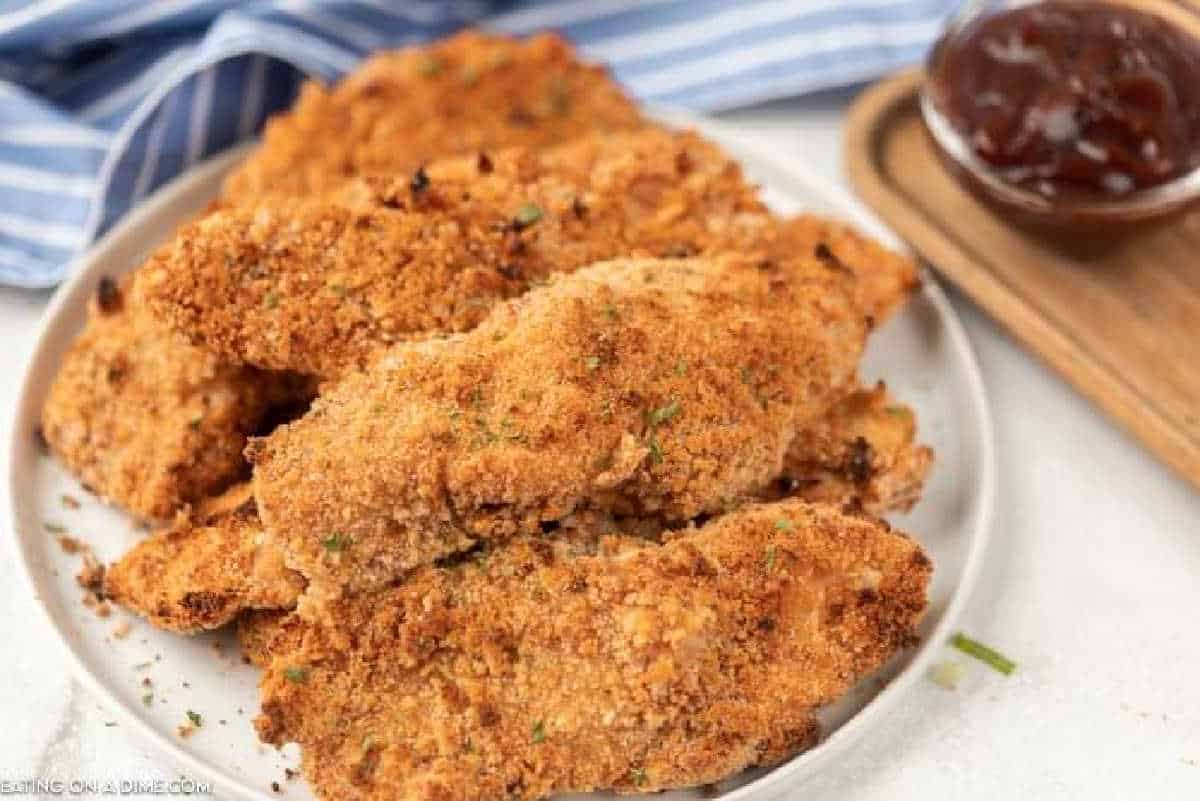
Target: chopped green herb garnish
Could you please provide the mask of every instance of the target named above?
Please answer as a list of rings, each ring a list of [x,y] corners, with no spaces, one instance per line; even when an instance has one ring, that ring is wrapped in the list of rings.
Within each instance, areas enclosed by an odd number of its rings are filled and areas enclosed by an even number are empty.
[[[775,521],[775,528],[778,530],[789,531],[794,528],[794,524],[789,520],[785,518],[780,518]]]
[[[68,530],[63,526],[57,523],[43,522],[43,528],[48,532],[52,534],[64,534]]]
[[[773,546],[767,547],[766,556],[766,567],[768,571],[771,571],[774,567],[777,557],[777,549]]]
[[[152,704],[154,699],[154,693],[147,693],[142,696],[142,703],[149,708]]]
[[[618,320],[620,315],[618,309],[611,303],[605,305],[604,310],[605,315],[611,320]]]
[[[662,407],[657,408],[648,413],[647,418],[647,424],[653,428],[672,419],[679,413],[681,407],[678,399],[673,399],[670,403]]]
[[[997,671],[1007,676],[1012,674],[1017,669],[1017,664],[995,650],[969,637],[959,631],[951,639],[950,644],[957,649],[988,665]]]
[[[284,669],[284,677],[290,682],[297,683],[303,683],[307,682],[309,675],[309,671],[307,667],[299,666],[290,666]]]
[[[339,552],[343,551],[351,544],[351,540],[338,533],[334,533],[327,538],[321,541],[322,546],[329,552]]]
[[[189,709],[186,712],[186,716],[191,724],[198,728],[203,726],[201,715]]]
[[[117,722],[113,721],[108,721],[104,722],[104,727],[115,727],[118,725]]]
[[[513,221],[516,227],[521,228],[525,228],[535,223],[541,219],[543,214],[541,207],[532,203],[527,203],[520,208],[514,216]]]
[[[600,358],[597,356],[590,356],[585,359],[585,365],[588,371],[595,371],[600,365]]]
[[[345,286],[340,284],[335,283],[328,286],[329,290],[338,297],[344,298],[347,294],[347,290]]]
[[[630,776],[632,781],[635,785],[640,786],[644,784],[647,778],[644,768],[637,768],[632,770]]]
[[[278,306],[279,298],[278,293],[271,291],[264,294],[263,299],[264,306],[268,309],[274,309]]]
[[[654,464],[658,464],[663,462],[663,452],[660,445],[657,440],[652,438],[648,444],[651,462]]]
[[[688,368],[686,363],[680,360],[675,366],[674,370],[676,375],[680,376],[684,376],[688,373]]]
[[[531,738],[533,743],[540,743],[544,741],[546,737],[543,721],[539,720],[533,724]]]

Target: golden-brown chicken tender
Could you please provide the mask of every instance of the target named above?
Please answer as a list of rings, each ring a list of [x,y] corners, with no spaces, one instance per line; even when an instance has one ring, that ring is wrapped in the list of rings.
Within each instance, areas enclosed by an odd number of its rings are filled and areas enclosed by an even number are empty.
[[[270,376],[252,368],[228,365],[166,331],[148,312],[136,280],[121,287],[109,279],[102,279],[84,331],[66,354],[42,411],[42,430],[49,447],[93,492],[144,519],[169,519],[179,508],[220,490],[247,473],[242,453],[248,438],[276,408],[296,400],[305,390],[294,377]]]
[[[113,600],[145,617],[158,628],[187,633],[222,627],[244,610],[292,608],[304,587],[300,575],[284,567],[282,551],[266,541],[248,485],[244,484],[229,490],[221,499],[234,508],[218,513],[185,518],[143,540],[106,571],[105,594]]]
[[[915,543],[879,522],[794,500],[737,511],[661,545],[610,556],[577,556],[551,538],[522,537],[480,559],[450,568],[425,567],[397,587],[337,603],[326,623],[312,624],[295,617],[275,630],[274,650],[262,683],[263,713],[256,723],[266,742],[301,744],[304,772],[321,798],[354,801],[389,799],[452,801],[485,798],[539,799],[555,793],[604,789],[645,792],[715,782],[751,766],[771,766],[814,744],[818,734],[815,712],[910,642],[925,608],[931,563]]]
[[[638,109],[601,67],[581,62],[570,45],[555,34],[541,34],[522,40],[470,30],[433,44],[375,55],[331,90],[311,82],[305,85],[293,109],[268,121],[260,148],[227,178],[223,195],[228,202],[239,203],[270,193],[310,196],[330,189],[349,176],[375,172],[410,172],[430,159],[456,154],[469,154],[515,145],[538,147],[561,143],[593,132],[632,129],[647,124]]]
[[[916,416],[910,408],[893,400],[881,381],[875,388],[858,390],[840,401],[822,417],[803,429],[789,447],[783,477],[775,486],[785,494],[796,494],[808,500],[857,507],[874,514],[909,510],[918,500],[934,456],[931,448],[915,443]]]
[[[695,253],[730,229],[765,225],[767,213],[735,163],[718,148],[695,135],[651,130],[635,134],[593,137],[552,150],[512,149],[483,161],[475,157],[431,163],[415,177],[361,182],[347,187],[337,199],[274,198],[254,206],[226,209],[186,228],[147,264],[149,292],[158,311],[177,329],[234,361],[332,378],[363,364],[389,342],[473,329],[497,302],[519,294],[551,275],[610,258]]]
[[[500,306],[471,334],[393,347],[370,371],[349,376],[315,402],[308,415],[251,444],[256,499],[266,528],[287,549],[287,561],[310,581],[307,597],[322,599],[378,586],[423,563],[463,550],[480,540],[501,540],[587,509],[681,521],[720,509],[767,484],[782,470],[784,453],[797,431],[849,391],[866,332],[845,276],[812,259],[779,269],[730,258],[633,261],[598,264]]]
[[[283,615],[266,610],[292,608],[304,581],[290,570],[248,573],[244,564],[263,564],[272,549],[279,555],[269,564],[283,564],[282,549],[259,536],[247,541],[245,526],[210,525],[177,526],[167,534],[152,537],[110,569],[110,580],[128,570],[127,564],[151,565],[133,592],[128,589],[116,593],[118,601],[148,617],[157,626],[184,631],[221,626],[244,612],[238,631],[246,655],[260,665],[273,648],[274,624]],[[891,400],[882,384],[872,389],[858,389],[802,429],[788,449],[784,473],[755,497],[774,501],[791,495],[879,514],[908,510],[917,499],[933,457],[931,449],[915,444],[915,417],[910,409]],[[652,540],[662,537],[661,521],[618,519],[591,526],[594,531],[618,530]],[[242,485],[201,507],[203,511],[248,501],[249,485]],[[198,625],[189,599],[219,598],[218,614],[210,614]],[[255,533],[262,532],[262,523],[246,521]],[[212,520],[220,515],[211,511],[202,516]]]
[[[851,226],[836,220],[811,214],[802,214],[783,221],[776,226],[770,247],[776,258],[789,253],[814,254],[832,266],[846,268],[855,275],[860,306],[874,324],[883,323],[921,283],[916,265],[910,257],[890,250]]]
[[[411,171],[432,157],[516,144],[543,145],[563,142],[589,131],[634,128],[645,124],[639,112],[601,68],[580,63],[567,43],[549,34],[519,42],[505,37],[466,33],[428,47],[377,55],[332,91],[308,84],[295,109],[269,122],[264,144],[226,181],[226,200],[242,202],[267,192],[310,193],[322,191],[363,170]],[[248,468],[241,456],[246,434],[255,432],[272,405],[300,403],[312,392],[290,380],[241,368],[213,356],[201,337],[188,346],[136,304],[128,311],[94,317],[67,357],[44,410],[44,429],[53,451],[91,488],[140,517],[167,520],[184,506],[243,477]]]
[[[150,290],[157,311],[178,330],[236,362],[335,377],[350,367],[362,367],[379,349],[394,341],[474,328],[496,302],[519,294],[556,272],[568,272],[599,260],[637,256],[679,256],[731,252],[779,262],[821,254],[829,268],[854,272],[864,316],[881,319],[914,284],[913,263],[873,245],[844,226],[808,216],[782,221],[769,215],[735,163],[716,146],[693,134],[650,129],[631,134],[596,136],[550,150],[510,149],[486,158],[451,159],[430,164],[415,176],[354,182],[332,198],[273,198],[252,206],[224,210],[187,229],[152,259]]]

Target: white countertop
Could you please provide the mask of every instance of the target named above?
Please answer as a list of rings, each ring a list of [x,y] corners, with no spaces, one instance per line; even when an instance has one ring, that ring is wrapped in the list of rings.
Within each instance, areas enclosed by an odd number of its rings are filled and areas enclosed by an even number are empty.
[[[1168,471],[964,299],[950,293],[978,353],[996,420],[1001,482],[996,527],[980,584],[960,628],[1017,660],[1020,669],[1009,679],[971,662],[968,677],[954,692],[925,681],[847,759],[832,765],[795,795],[809,801],[931,799],[1107,801],[1200,799],[1200,494]],[[0,683],[0,781],[51,775],[61,778],[177,776],[130,733],[106,725],[106,711],[76,686],[4,549],[0,551],[0,606],[4,676]],[[837,94],[776,104],[727,115],[781,149],[799,154],[834,181],[841,181],[840,133],[847,97]],[[0,289],[0,432],[7,436],[15,387],[48,295]]]

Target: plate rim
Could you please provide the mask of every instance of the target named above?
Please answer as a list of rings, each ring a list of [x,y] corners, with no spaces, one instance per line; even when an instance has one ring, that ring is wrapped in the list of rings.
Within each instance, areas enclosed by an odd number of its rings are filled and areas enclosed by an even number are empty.
[[[146,744],[217,791],[241,799],[268,801],[274,797],[218,769],[152,727],[95,675],[40,598],[33,567],[16,531],[23,528],[16,509],[19,438],[27,434],[18,423],[25,418],[40,419],[39,410],[32,409],[35,372],[50,345],[47,333],[63,309],[93,279],[89,266],[130,236],[129,232],[148,222],[197,183],[228,169],[256,145],[254,141],[237,145],[192,166],[147,197],[107,233],[73,261],[70,276],[55,291],[36,325],[34,344],[23,367],[11,414],[0,473],[0,504],[20,579],[67,661],[72,678],[113,711]],[[960,574],[940,621],[926,637],[906,665],[880,692],[816,746],[720,797],[728,801],[749,801],[752,797],[769,798],[801,784],[827,762],[857,744],[873,721],[887,715],[928,669],[939,649],[957,622],[978,581],[994,522],[998,471],[993,418],[978,360],[960,319],[929,269],[922,268],[922,294],[935,307],[956,359],[962,365],[970,403],[978,412],[975,436],[980,468],[974,513],[966,528],[971,539]],[[895,248],[911,253],[906,244],[843,187],[818,177],[801,158],[782,154],[760,137],[740,131],[734,124],[677,109],[657,109],[651,115],[676,126],[695,128],[710,138],[737,143],[737,148],[762,164],[777,165],[852,224]]]

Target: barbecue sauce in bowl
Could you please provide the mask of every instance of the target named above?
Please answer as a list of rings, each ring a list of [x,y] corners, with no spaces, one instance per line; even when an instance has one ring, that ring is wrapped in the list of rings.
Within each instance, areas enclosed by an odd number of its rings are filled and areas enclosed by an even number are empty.
[[[923,100],[928,124],[942,150],[995,189],[998,181],[1011,189],[1010,196],[1026,195],[1025,209],[1068,218],[1090,210],[1117,216],[1126,204],[1136,219],[1154,216],[1154,190],[1200,178],[1200,38],[1158,14],[1114,2],[1049,0],[975,15],[952,27],[931,55]],[[1172,191],[1174,208],[1189,198]]]

